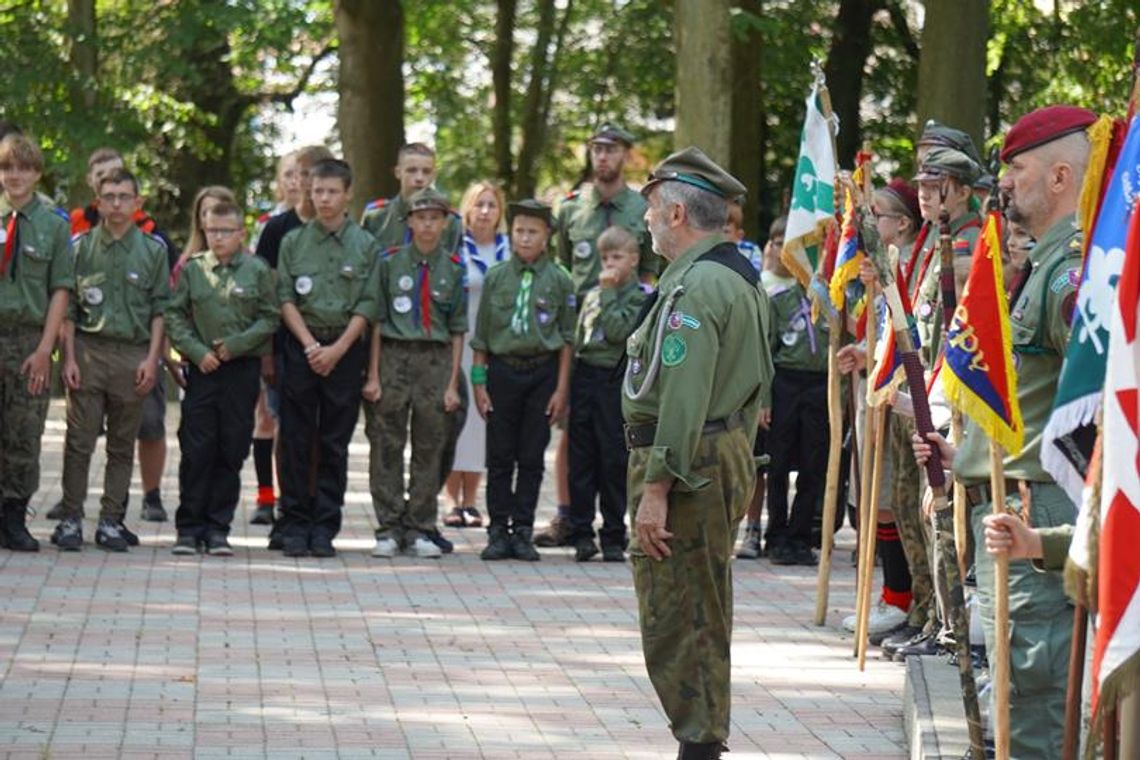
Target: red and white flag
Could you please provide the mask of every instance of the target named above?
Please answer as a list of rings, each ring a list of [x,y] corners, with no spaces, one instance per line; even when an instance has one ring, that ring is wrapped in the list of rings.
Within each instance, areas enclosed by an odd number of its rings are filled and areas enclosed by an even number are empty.
[[[1115,702],[1122,685],[1140,676],[1140,550],[1140,440],[1140,341],[1137,334],[1140,323],[1140,210],[1139,198],[1134,198],[1123,269],[1118,286],[1111,324],[1104,395],[1103,456],[1103,481],[1096,552],[1097,574],[1096,634],[1092,663],[1093,706],[1095,710],[1101,698]],[[1088,556],[1087,532],[1081,532],[1079,520],[1070,556]]]

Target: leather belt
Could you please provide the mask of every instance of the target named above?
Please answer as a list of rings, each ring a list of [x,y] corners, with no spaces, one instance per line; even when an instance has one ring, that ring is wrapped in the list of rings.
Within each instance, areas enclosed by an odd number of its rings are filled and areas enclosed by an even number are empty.
[[[1027,520],[1030,512],[1032,498],[1031,493],[1032,481],[1005,478],[1005,495],[1018,494],[1021,500],[1023,517]],[[972,507],[992,502],[992,490],[989,484],[982,484],[965,488],[967,503]]]
[[[493,355],[493,358],[502,362],[512,369],[518,371],[532,371],[555,359],[557,352],[550,352],[541,354],[529,356],[499,355]]]
[[[625,424],[624,429],[626,446],[629,450],[653,445],[656,435],[658,424],[656,422],[636,425]],[[744,423],[744,410],[739,410],[725,418],[706,422],[701,429],[701,435],[707,435],[721,433],[738,427],[742,427]]]

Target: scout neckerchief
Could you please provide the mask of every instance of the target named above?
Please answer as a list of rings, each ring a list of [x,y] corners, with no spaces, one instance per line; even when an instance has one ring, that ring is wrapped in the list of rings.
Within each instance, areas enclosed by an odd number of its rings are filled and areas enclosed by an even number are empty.
[[[12,275],[14,278],[16,267],[16,263],[13,257],[18,249],[18,220],[19,212],[13,208],[6,225],[6,237],[4,245],[3,258],[0,262],[0,277],[5,276],[8,272],[9,263],[12,267]]]
[[[491,263],[496,263],[505,259],[509,253],[508,248],[508,238],[499,232],[495,234],[495,247],[492,262],[484,261],[479,255],[478,246],[469,231],[464,233],[463,239],[467,254],[467,259],[473,262],[484,275]]]
[[[529,330],[529,322],[527,315],[533,277],[533,270],[527,267],[522,274],[520,287],[516,296],[513,314],[511,320],[511,331],[517,335],[526,335]]]
[[[908,294],[912,304],[917,300],[917,289],[922,282],[933,256],[934,250],[933,246],[922,262],[917,280],[912,283],[911,276],[918,261],[922,248],[925,244],[932,224],[926,220],[921,227],[918,235],[912,247],[911,257],[904,271],[904,286],[910,291]]]

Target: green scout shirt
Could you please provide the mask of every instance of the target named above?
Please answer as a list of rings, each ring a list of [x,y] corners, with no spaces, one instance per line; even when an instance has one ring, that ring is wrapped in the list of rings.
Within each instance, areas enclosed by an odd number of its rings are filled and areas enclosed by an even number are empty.
[[[648,295],[639,282],[632,278],[616,288],[604,288],[596,286],[587,292],[580,309],[575,337],[576,357],[591,366],[610,368],[616,367],[624,357],[626,340],[635,327],[635,322]]]
[[[917,277],[928,255],[933,249],[933,254],[919,287],[917,298],[912,306],[921,343],[920,355],[927,370],[933,368],[941,351],[941,342],[943,335],[942,320],[940,238],[938,226],[934,224],[918,257],[912,277]],[[973,249],[981,230],[979,216],[973,212],[968,212],[951,221],[950,227],[954,256],[972,256]]]
[[[452,335],[465,333],[467,329],[467,297],[465,285],[465,267],[457,256],[449,254],[441,245],[425,256],[411,243],[388,252],[379,263],[379,284],[381,296],[380,325],[381,336],[385,339],[409,341],[428,341],[446,344],[450,342]],[[426,267],[428,289],[430,293],[430,320],[422,319],[422,273]],[[431,327],[430,333],[426,328],[429,323]]]
[[[411,234],[406,222],[408,204],[400,194],[391,199],[379,199],[369,204],[364,210],[360,225],[378,240],[384,249],[401,246],[411,242]],[[450,253],[458,250],[462,235],[462,219],[453,210],[448,216],[447,224],[442,235],[440,245]]]
[[[639,275],[656,275],[660,270],[662,263],[659,256],[652,249],[651,240],[644,219],[648,203],[636,190],[626,187],[608,201],[604,201],[592,186],[586,193],[574,192],[560,205],[557,217],[555,244],[558,259],[571,273],[578,298],[582,299],[586,291],[596,285],[601,269],[600,255],[596,246],[597,239],[609,226],[618,225],[630,231],[638,239],[640,252]]]
[[[658,299],[627,342],[628,371],[634,393],[640,392],[653,358],[660,312],[673,289],[683,285],[684,291],[667,319],[665,335],[661,343],[658,374],[648,392],[636,401],[623,392],[622,406],[624,419],[631,424],[656,423],[657,428],[645,475],[646,483],[675,477],[688,489],[699,489],[707,485],[707,480],[695,475],[693,458],[706,422],[724,419],[743,409],[749,436],[754,438],[760,409],[770,406],[772,367],[768,338],[769,322],[767,298],[763,291],[721,263],[696,260],[718,244],[726,242],[720,235],[709,235],[668,264],[660,279]]]
[[[1039,462],[1043,431],[1050,416],[1062,362],[1068,346],[1071,318],[1080,277],[1082,235],[1076,224],[1076,215],[1069,215],[1050,228],[1029,253],[1030,273],[1010,311],[1011,334],[1017,377],[1017,394],[1025,432],[1023,451],[1018,457],[1007,456],[1004,461],[1005,477],[1046,483],[1053,480]],[[964,429],[964,439],[954,463],[955,474],[968,485],[989,483],[989,441],[981,430],[967,420]]]
[[[74,264],[71,252],[69,223],[55,212],[36,194],[19,211],[17,222],[19,249],[14,251],[7,275],[0,280],[0,325],[43,328],[52,292],[59,289],[71,290],[74,286]],[[13,211],[6,197],[0,197],[0,236],[4,235],[7,221]],[[4,247],[0,243],[0,256]]]
[[[781,284],[768,291],[771,311],[771,328],[769,339],[774,367],[780,369],[826,373],[828,368],[829,328],[826,313],[821,309],[813,326],[811,319],[811,305],[803,288],[793,277],[790,284]]]
[[[288,232],[282,241],[279,254],[277,291],[279,302],[295,304],[309,329],[330,330],[343,329],[355,314],[375,323],[379,314],[379,296],[378,263],[382,250],[374,238],[353,221],[347,218],[335,232],[328,232],[316,218]]]
[[[265,355],[271,348],[270,338],[279,326],[279,311],[272,271],[263,259],[239,253],[235,254],[228,264],[223,264],[212,250],[191,255],[182,271],[166,314],[166,330],[175,348],[185,357],[197,364],[211,351],[216,340],[222,340],[233,357]]]
[[[475,332],[470,342],[472,349],[493,355],[529,357],[560,350],[564,345],[573,344],[576,316],[573,283],[568,273],[545,253],[531,264],[525,264],[516,256],[494,265],[487,271],[480,300]],[[523,275],[528,269],[534,272],[529,301],[526,308],[530,328],[520,336],[510,328]]]
[[[74,244],[76,286],[70,303],[69,318],[75,322],[77,331],[133,344],[142,344],[150,341],[151,323],[154,317],[163,315],[170,298],[167,248],[161,241],[143,232],[134,224],[129,225],[122,238],[115,240],[105,225],[101,224],[77,238]]]

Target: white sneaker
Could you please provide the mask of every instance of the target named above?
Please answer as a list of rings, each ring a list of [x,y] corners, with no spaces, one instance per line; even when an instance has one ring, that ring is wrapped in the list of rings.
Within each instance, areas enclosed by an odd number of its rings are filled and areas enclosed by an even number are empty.
[[[377,539],[371,554],[373,558],[394,558],[398,552],[398,544],[392,537],[384,536]]]
[[[873,636],[879,633],[884,633],[894,630],[906,622],[907,614],[894,605],[887,604],[880,598],[871,609],[868,620],[868,636]],[[854,632],[856,627],[856,615],[852,614],[843,620],[843,628],[850,632]]]
[[[417,558],[438,558],[442,556],[442,551],[434,542],[423,536],[419,536],[415,541],[411,549]]]

